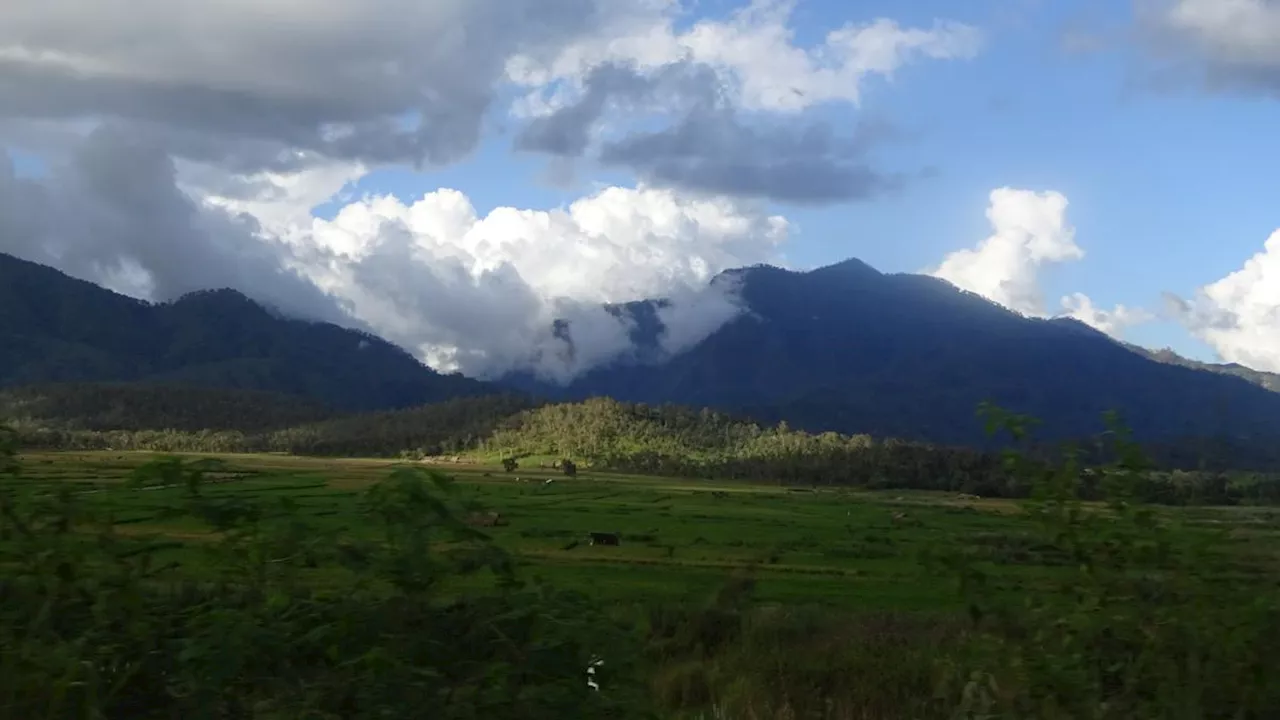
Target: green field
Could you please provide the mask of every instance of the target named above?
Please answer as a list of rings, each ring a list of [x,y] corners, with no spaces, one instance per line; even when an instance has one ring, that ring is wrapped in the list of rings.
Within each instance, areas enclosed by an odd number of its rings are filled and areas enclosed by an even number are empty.
[[[0,548],[8,575],[0,577],[0,645],[21,649],[0,658],[0,715],[30,717],[401,717],[433,697],[445,717],[769,718],[1172,717],[1268,718],[1280,710],[1280,687],[1269,679],[1280,649],[1280,510],[1266,506],[1192,507],[1058,501],[1022,502],[950,493],[701,481],[579,471],[576,477],[524,468],[247,454],[164,456],[138,452],[27,452],[17,473],[0,465]],[[581,684],[584,664],[603,651],[611,664],[598,694]],[[1022,469],[1045,492],[1077,478],[1074,469],[1043,477]],[[620,546],[594,546],[592,532],[618,533]],[[497,512],[500,525],[477,522]]]
[[[939,548],[969,552],[1012,589],[1053,575],[1060,564],[1040,553],[1029,539],[1030,524],[1018,502],[942,493],[793,488],[762,484],[724,484],[590,472],[568,479],[557,472],[467,465],[430,466],[456,479],[456,498],[465,507],[498,512],[504,524],[482,530],[521,561],[524,576],[587,592],[603,600],[683,600],[712,594],[733,573],[750,570],[756,580],[755,599],[764,603],[810,604],[862,610],[946,610],[959,601],[952,583],[927,562],[926,553]],[[227,472],[205,490],[206,496],[293,500],[299,516],[315,526],[360,533],[360,494],[401,464],[382,460],[333,460],[270,455],[223,455]],[[166,519],[166,510],[177,502],[182,488],[128,489],[121,484],[135,469],[159,457],[149,453],[35,453],[24,457],[23,485],[39,487],[73,487],[87,507],[112,510],[118,533],[156,533],[197,549],[212,531],[188,518]],[[1190,528],[1227,530],[1232,557],[1217,570],[1239,579],[1266,581],[1280,565],[1280,509],[1243,507],[1215,508],[1161,509]],[[621,546],[591,546],[587,540],[590,532],[619,532]]]

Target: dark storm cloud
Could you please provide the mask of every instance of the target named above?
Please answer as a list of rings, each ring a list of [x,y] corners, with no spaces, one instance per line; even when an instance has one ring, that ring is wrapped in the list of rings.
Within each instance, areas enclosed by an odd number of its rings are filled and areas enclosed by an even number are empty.
[[[203,160],[226,157],[238,169],[288,169],[291,149],[364,162],[449,163],[464,157],[478,142],[482,123],[510,56],[558,47],[600,27],[618,12],[595,0],[443,0],[427,3],[405,0],[352,3],[342,0],[207,3],[194,0],[52,0],[40,3],[0,3],[0,119],[59,120],[90,117],[122,120],[153,128],[159,137],[172,141],[174,153]]]

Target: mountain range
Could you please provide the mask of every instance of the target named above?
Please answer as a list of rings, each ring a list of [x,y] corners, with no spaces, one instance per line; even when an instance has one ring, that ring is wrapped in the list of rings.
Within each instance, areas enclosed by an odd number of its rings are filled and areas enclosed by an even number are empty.
[[[707,406],[745,413],[766,422],[786,421],[796,427],[967,444],[982,442],[984,432],[974,413],[983,400],[1038,418],[1038,436],[1047,439],[1083,437],[1103,430],[1102,413],[1115,409],[1139,438],[1162,439],[1192,436],[1246,438],[1280,437],[1280,395],[1265,388],[1280,387],[1277,376],[1233,366],[1198,363],[1168,353],[1154,353],[1123,344],[1073,319],[1030,319],[937,278],[912,274],[884,274],[859,261],[852,260],[802,273],[764,265],[735,271],[748,310],[691,350],[660,364],[619,364],[595,369],[566,387],[549,386],[523,376],[509,380],[524,390],[567,400],[603,394],[627,401]]]
[[[204,290],[165,304],[146,303],[71,277],[50,268],[0,254],[0,386],[77,382],[134,382],[284,393],[318,401],[336,410],[356,411],[406,407],[492,391],[489,385],[457,375],[441,375],[427,368],[406,351],[372,335],[332,325],[282,318],[236,291]]]
[[[515,389],[554,400],[604,395],[627,401],[713,407],[795,427],[963,444],[984,442],[975,408],[985,400],[1040,419],[1039,437],[1053,439],[1088,436],[1102,429],[1101,414],[1116,409],[1139,438],[1217,437],[1256,442],[1280,436],[1280,377],[1236,366],[1206,364],[1126,345],[1071,319],[1030,319],[934,277],[881,273],[856,259],[802,273],[764,265],[727,272],[726,278],[738,282],[746,311],[691,349],[659,361],[655,300],[614,308],[636,320],[637,358],[593,369],[564,387],[518,372],[490,383],[432,371],[405,351],[371,335],[333,325],[283,318],[233,290],[209,290],[160,305],[134,300],[39,265],[0,255],[0,386],[76,382],[134,382],[287,393],[342,411],[388,409]]]

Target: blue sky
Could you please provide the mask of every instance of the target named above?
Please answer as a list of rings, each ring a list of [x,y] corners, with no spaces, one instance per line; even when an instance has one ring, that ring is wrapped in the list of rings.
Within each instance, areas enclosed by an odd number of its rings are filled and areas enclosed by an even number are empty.
[[[755,0],[757,15],[740,16],[747,0],[655,0],[624,6],[596,0],[441,0],[410,11],[393,2],[369,2],[365,18],[337,0],[318,0],[332,11],[292,17],[288,43],[242,30],[232,37],[246,65],[211,64],[189,48],[218,38],[182,36],[181,15],[157,3],[135,35],[156,39],[141,51],[73,37],[65,46],[35,47],[36,30],[71,22],[53,15],[0,45],[76,58],[82,73],[110,67],[116,84],[98,92],[56,85],[65,68],[48,66],[42,87],[0,103],[46,110],[0,118],[0,138],[24,173],[65,166],[41,180],[48,196],[74,203],[107,171],[85,164],[126,154],[84,154],[57,124],[91,119],[131,138],[130,153],[150,142],[174,165],[174,181],[194,200],[204,275],[124,237],[107,252],[100,241],[80,264],[66,247],[55,253],[67,270],[107,283],[142,277],[132,292],[160,296],[208,283],[229,283],[286,305],[311,302],[317,287],[358,319],[437,364],[489,372],[521,363],[521,351],[496,337],[536,346],[547,318],[636,294],[696,293],[708,270],[761,259],[806,269],[856,256],[887,272],[932,272],[1032,316],[1070,312],[1058,299],[1080,292],[1092,308],[1075,316],[1130,342],[1280,371],[1280,248],[1263,248],[1280,223],[1274,176],[1280,156],[1280,4],[1261,0],[995,0],[888,2]],[[288,257],[238,245],[206,213],[221,209],[245,213]],[[838,82],[821,76],[837,45],[818,50],[832,33],[861,31]],[[689,297],[687,322],[691,339],[723,322],[723,308]],[[281,269],[242,270],[244,257],[285,266],[306,281],[297,292],[255,282]],[[241,5],[211,3],[209,27],[258,27]],[[156,91],[156,57],[170,57],[177,94]],[[205,89],[215,111],[197,115],[176,108]],[[220,92],[228,87],[254,100],[240,116]],[[540,34],[509,18],[527,10],[546,23]],[[414,136],[408,117],[444,118]],[[602,327],[600,360],[620,352]],[[461,37],[490,39],[490,45],[448,45]],[[93,208],[122,213],[109,199],[93,198]],[[477,324],[496,328],[491,339],[472,336]],[[373,287],[402,287],[394,296],[374,297]],[[129,89],[138,56],[150,61]],[[515,318],[512,302],[539,308]]]

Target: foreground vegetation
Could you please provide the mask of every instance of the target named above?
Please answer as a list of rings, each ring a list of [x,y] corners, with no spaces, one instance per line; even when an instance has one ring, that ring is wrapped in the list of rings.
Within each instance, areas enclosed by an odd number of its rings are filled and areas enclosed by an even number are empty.
[[[1094,474],[1110,503],[1081,502],[1082,468],[1006,457],[1002,469],[1034,490],[1024,503],[947,494],[660,479],[582,470],[573,480],[551,472],[456,467],[448,478],[412,463],[309,460],[271,456],[156,458],[127,453],[30,453],[5,465],[0,525],[0,648],[0,717],[338,717],[1109,718],[1266,718],[1280,713],[1280,687],[1267,675],[1280,659],[1280,548],[1275,511],[1265,508],[1157,508],[1131,499],[1147,470],[1123,440],[1111,449],[1116,461]],[[618,532],[620,547],[589,546],[591,531]],[[484,509],[500,514],[493,528],[469,523]]]

